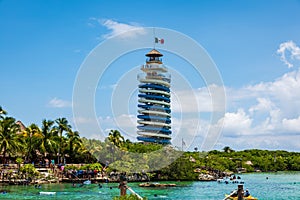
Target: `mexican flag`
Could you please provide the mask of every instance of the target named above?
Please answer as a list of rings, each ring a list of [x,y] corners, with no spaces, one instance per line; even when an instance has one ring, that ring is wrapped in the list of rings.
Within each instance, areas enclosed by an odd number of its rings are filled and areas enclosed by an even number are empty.
[[[165,44],[164,43],[164,39],[155,37],[155,43]]]

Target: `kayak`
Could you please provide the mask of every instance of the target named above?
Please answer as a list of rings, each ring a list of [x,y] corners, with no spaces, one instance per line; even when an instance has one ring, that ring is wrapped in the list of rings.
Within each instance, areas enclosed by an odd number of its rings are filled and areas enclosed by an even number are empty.
[[[250,195],[250,196],[242,198],[245,200],[258,200],[258,198],[254,197]],[[229,195],[225,194],[226,199],[225,197],[225,199],[236,200],[238,200],[238,197],[230,197]]]

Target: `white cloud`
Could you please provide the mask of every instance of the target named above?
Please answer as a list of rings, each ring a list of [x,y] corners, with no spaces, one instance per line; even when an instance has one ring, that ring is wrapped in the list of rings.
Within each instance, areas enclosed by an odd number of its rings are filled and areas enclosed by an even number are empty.
[[[267,137],[269,141],[275,142],[271,140],[271,137],[275,137],[284,136],[288,137],[300,133],[300,92],[300,69],[296,69],[281,76],[273,81],[267,82],[263,82],[235,89],[236,88],[226,88],[227,106],[227,113],[225,114],[224,123],[223,136],[227,138],[241,136],[245,137],[248,136],[253,136],[253,141],[256,136],[262,138]],[[265,142],[265,146],[272,143]],[[276,142],[280,142],[280,140],[276,141]],[[269,145],[270,148],[273,145]]]
[[[252,114],[256,111],[269,111],[274,107],[274,103],[270,100],[266,98],[263,98],[259,97],[258,99],[257,97],[258,104],[254,105],[249,108],[249,112]]]
[[[272,101],[274,107],[279,108],[283,115],[289,118],[298,116],[300,112],[300,93],[297,91],[300,91],[300,69],[293,71],[285,74],[279,78],[272,82],[264,82],[254,85],[252,85],[241,89],[246,91],[245,93],[251,94],[247,97],[250,98],[254,96],[256,98],[266,98]]]
[[[71,107],[72,106],[72,102],[60,99],[59,99],[56,97],[52,99],[48,102],[48,104],[50,107],[59,108]]]
[[[243,109],[240,109],[236,112],[231,112],[225,113],[223,130],[224,134],[228,136],[234,136],[238,135],[251,134],[250,131],[253,119],[251,119],[249,115],[247,115]]]
[[[291,60],[300,60],[300,49],[293,41],[289,41],[287,42],[281,43],[277,52],[280,56],[281,59],[288,67],[289,68],[293,67],[293,63],[292,65]],[[288,54],[291,56],[287,57],[287,55]]]
[[[292,119],[288,119],[284,118],[282,121],[282,124],[285,131],[293,133],[298,133],[299,136],[300,134],[300,116],[297,118]],[[300,140],[300,137],[299,138]]]
[[[118,22],[114,20],[110,19],[97,19],[92,17],[91,19],[90,17],[90,22],[87,24],[92,27],[93,27],[96,25],[92,22],[96,21],[101,25],[107,28],[110,32],[110,33],[102,35],[102,38],[106,39],[119,35],[124,38],[130,38],[135,37],[139,35],[145,34],[145,29],[141,26],[136,23],[128,23],[130,24]],[[136,31],[131,31],[131,30],[135,30]]]

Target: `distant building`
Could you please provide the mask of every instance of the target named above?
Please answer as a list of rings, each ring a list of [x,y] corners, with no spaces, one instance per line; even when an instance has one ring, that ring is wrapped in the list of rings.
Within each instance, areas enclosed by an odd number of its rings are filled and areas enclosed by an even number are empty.
[[[170,87],[171,77],[166,67],[163,65],[161,57],[163,56],[160,52],[153,48],[149,53],[146,54],[147,57],[146,64],[141,67],[142,73],[138,75],[138,80],[140,81],[139,88],[138,113],[137,139],[140,141],[145,142],[165,144],[171,144],[171,120],[170,97]]]

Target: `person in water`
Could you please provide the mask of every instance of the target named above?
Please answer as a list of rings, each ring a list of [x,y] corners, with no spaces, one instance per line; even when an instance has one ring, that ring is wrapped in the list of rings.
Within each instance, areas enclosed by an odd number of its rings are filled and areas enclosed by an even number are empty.
[[[250,195],[249,190],[247,188],[244,194],[244,197],[249,197]]]

